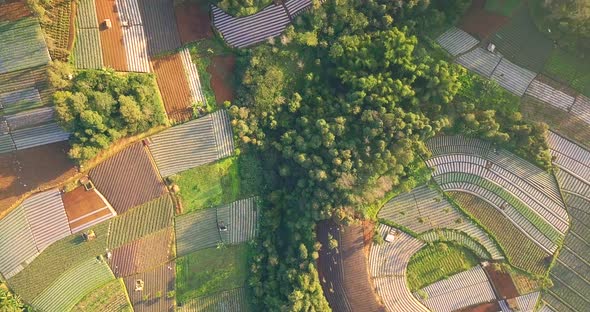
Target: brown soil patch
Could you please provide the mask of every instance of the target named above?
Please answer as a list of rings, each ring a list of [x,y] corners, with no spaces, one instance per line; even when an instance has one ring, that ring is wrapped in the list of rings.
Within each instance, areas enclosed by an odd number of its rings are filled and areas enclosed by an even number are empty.
[[[94,189],[88,191],[82,186],[81,186],[71,191],[63,194],[62,198],[67,216],[69,221],[70,228],[74,231],[78,231],[82,229],[81,226],[87,227],[90,225],[106,218],[114,216],[114,214],[103,200]]]
[[[486,39],[493,34],[498,31],[501,27],[509,22],[509,18],[502,15],[489,12],[484,9],[485,3],[486,0],[473,0],[472,4],[465,14],[460,22],[460,28],[482,40]]]
[[[235,56],[214,56],[211,63],[207,69],[207,70],[211,75],[211,86],[213,89],[217,103],[222,103],[225,101],[233,101],[234,97],[233,80],[233,74],[235,67]]]
[[[493,287],[499,299],[509,299],[514,298],[519,296],[518,292],[514,283],[509,273],[494,269],[493,265],[488,266],[484,268],[489,277]]]
[[[96,5],[97,15],[99,24],[100,36],[104,65],[119,71],[127,71],[128,69],[122,31],[116,5],[114,0],[95,0]],[[108,30],[103,23],[106,19],[111,19],[112,27]]]
[[[363,230],[364,250],[367,257],[368,257],[370,250],[370,246],[371,246],[373,242],[374,233],[374,224],[372,221],[368,220],[364,220],[363,223]]]
[[[193,115],[190,90],[180,55],[176,54],[168,55],[164,57],[152,60],[152,66],[157,79],[157,83],[163,98],[165,108],[169,117],[175,121],[185,121],[190,119]]]
[[[501,310],[499,303],[500,302],[494,302],[484,303],[474,306],[465,308],[455,311],[456,312],[496,312]]]
[[[213,37],[213,33],[211,27],[211,23],[208,9],[204,8],[199,4],[192,2],[186,2],[175,7],[176,20],[182,44],[199,40]]]
[[[6,3],[0,4],[0,21],[14,21],[22,18],[27,17],[32,15],[25,3],[25,1],[9,1]]]
[[[9,208],[15,204],[25,193],[34,190],[40,190],[54,187],[75,175],[77,171],[73,163],[68,159],[67,152],[70,148],[68,142],[60,142],[0,155],[0,217],[7,213]]]

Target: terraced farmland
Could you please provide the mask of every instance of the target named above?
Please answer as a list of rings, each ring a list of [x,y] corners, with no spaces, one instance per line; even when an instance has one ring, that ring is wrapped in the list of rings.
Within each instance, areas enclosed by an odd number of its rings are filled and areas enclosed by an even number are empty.
[[[94,290],[114,279],[114,277],[108,266],[103,261],[91,258],[72,268],[59,277],[50,287],[44,290],[41,294],[31,301],[32,306],[42,311],[69,311],[84,297]]]
[[[100,312],[111,311],[128,312],[133,311],[130,303],[127,297],[124,282],[120,279],[116,279],[93,291],[77,303],[73,310],[74,311],[89,312]]]
[[[134,311],[143,312],[157,312],[174,311],[174,304],[175,278],[174,262],[170,262],[146,272],[134,275],[124,278],[124,282],[130,299],[132,303]],[[136,291],[136,281],[141,279],[144,283],[142,291]]]
[[[492,254],[494,259],[503,259],[501,252],[487,234],[483,231],[460,212],[455,209],[445,198],[434,189],[427,186],[420,186],[410,192],[397,196],[385,204],[378,214],[379,218],[385,219],[405,227],[418,234],[421,234],[434,229],[454,229],[465,233],[465,235],[473,237],[471,240],[459,234],[452,234],[456,231],[445,231],[446,235],[437,231],[430,232],[428,235],[421,236],[421,238],[430,241],[436,240],[442,234],[444,239],[457,238],[464,242],[473,241],[469,243],[482,258],[487,258]],[[486,247],[483,250],[480,244]]]
[[[189,300],[181,305],[178,306],[177,311],[184,312],[220,311],[242,311],[246,312],[251,311],[248,302],[246,291],[242,286],[231,290],[216,293]]]
[[[172,200],[167,194],[161,197],[136,207],[121,215],[113,219],[108,243],[109,248],[113,249],[122,245],[171,226],[174,212]]]
[[[425,299],[419,300],[432,311],[453,311],[481,303],[492,301],[496,299],[494,291],[484,271],[481,266],[477,266],[468,271],[459,273],[448,278],[448,279],[437,282],[422,289],[421,292],[426,294]],[[420,295],[414,294],[418,297]]]
[[[40,25],[36,18],[26,18],[13,22],[0,22],[0,42],[2,42],[0,49],[0,74],[21,70],[48,64],[50,60],[50,58]]]
[[[172,237],[172,228],[170,227],[148,235],[117,248],[112,251],[112,258],[108,260],[110,266],[117,277],[123,277],[139,273],[148,271],[153,268],[168,262],[172,257],[171,251]]]
[[[53,60],[67,61],[73,42],[73,38],[74,34],[69,34],[74,28],[69,24],[74,20],[71,16],[73,3],[67,0],[54,0],[45,6],[46,10],[45,12],[47,20],[42,23],[43,30],[51,40],[52,44],[50,47],[49,52]]]
[[[380,245],[374,244],[371,249],[369,259],[369,268],[371,276],[375,285],[376,291],[382,299],[388,311],[418,311],[425,312],[429,310],[414,297],[408,288],[406,282],[406,270],[411,257],[424,246],[423,242],[412,237],[405,233],[399,232],[392,243],[386,242]],[[384,237],[392,228],[385,225],[379,225],[379,233]]]
[[[535,274],[541,274],[545,272],[549,263],[550,255],[548,254],[525,235],[511,222],[506,218],[494,207],[476,196],[462,192],[448,192],[460,206],[475,218],[491,233],[493,233],[496,239],[501,246],[509,262],[516,267]]]
[[[112,26],[110,29],[100,29],[100,39],[104,64],[104,66],[110,67],[119,71],[126,71],[128,70],[126,49],[123,43],[123,33],[120,19],[115,0],[107,0],[103,1],[95,1],[97,18],[98,21],[103,21],[107,19],[111,20]]]
[[[164,52],[175,50],[181,46],[179,32],[178,34],[173,5],[173,1],[169,0],[146,0],[142,1],[138,1],[143,23],[145,30],[149,55],[153,57]]]
[[[0,254],[0,271],[6,280],[11,278],[19,272],[38,255],[38,250],[36,246],[32,232],[27,222],[24,207],[18,207],[0,220],[0,248],[2,251]]]
[[[191,92],[187,78],[184,72],[183,64],[180,54],[176,53],[157,58],[152,60],[152,67],[156,76],[158,86],[162,95],[165,108],[169,118],[177,122],[181,122],[189,120],[193,115],[193,106]]]
[[[477,240],[473,238],[466,233],[454,230],[443,229],[441,230],[434,230],[421,234],[418,238],[426,242],[434,243],[439,241],[446,242],[456,243],[469,249],[474,253],[481,259],[492,259],[492,257],[483,245]]]
[[[453,56],[456,56],[467,52],[476,46],[479,42],[478,40],[459,28],[452,27],[444,33],[435,40],[446,50]]]
[[[8,106],[12,106],[12,109],[0,110],[0,114],[12,114],[39,106],[44,106],[49,105],[53,90],[49,86],[47,79],[46,66],[44,65],[4,74],[0,74],[0,93],[4,96],[13,92],[25,92],[25,94],[31,94],[31,89],[36,89],[39,94],[40,105],[35,97],[21,103],[17,102],[12,104],[20,104],[18,105],[5,105]],[[12,93],[11,97],[15,95]],[[36,103],[35,104],[31,106],[32,103]]]

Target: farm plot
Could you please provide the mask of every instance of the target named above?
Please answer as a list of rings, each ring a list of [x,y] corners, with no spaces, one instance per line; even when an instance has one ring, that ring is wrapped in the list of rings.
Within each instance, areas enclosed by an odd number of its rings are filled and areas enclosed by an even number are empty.
[[[233,79],[236,59],[233,55],[224,56],[218,55],[212,58],[211,64],[207,67],[207,71],[211,74],[211,86],[215,94],[216,103],[223,103],[226,101],[234,101],[234,94]]]
[[[486,272],[490,281],[494,287],[498,298],[511,299],[520,296],[509,272],[504,271],[499,267],[494,266],[496,265],[489,265],[483,268]]]
[[[575,143],[561,136],[554,132],[549,132],[548,138],[548,143],[551,150],[551,153],[554,158],[553,163],[563,170],[584,182],[579,185],[573,184],[569,184],[564,187],[563,182],[561,187],[567,191],[571,191],[580,188],[584,184],[590,184],[590,151],[586,150]],[[584,195],[585,192],[577,191],[575,192]],[[558,172],[558,178],[561,173]],[[589,194],[585,196],[590,196]]]
[[[241,244],[219,248],[211,248],[195,252],[177,259],[176,268],[177,279],[176,282],[176,296],[180,306],[193,300],[205,296],[212,296],[217,295],[221,292],[228,291],[244,286],[246,282],[249,270],[248,261],[248,256],[249,248],[247,244]]]
[[[108,243],[109,248],[113,249],[123,245],[128,242],[136,240],[147,235],[172,226],[173,213],[174,214],[172,201],[167,194],[161,197],[132,209],[125,213],[113,219],[112,222],[110,235]]]
[[[255,238],[257,223],[257,217],[256,198],[252,197],[253,198],[242,199],[217,208],[217,222],[226,226],[227,230],[220,232],[221,240],[226,244],[236,244],[249,241]]]
[[[471,194],[460,192],[451,192],[449,193],[460,206],[480,222],[484,228],[494,235],[496,239],[502,248],[509,262],[516,267],[535,274],[543,274],[546,270],[551,256],[533,242],[526,236],[513,224],[501,214],[498,210],[488,203]]]
[[[486,39],[498,30],[509,21],[509,18],[495,13],[490,12],[484,9],[484,6],[487,0],[474,0],[471,5],[462,18],[460,22],[460,28],[482,40]]]
[[[45,65],[36,67],[8,73],[4,74],[0,74],[0,93],[11,98],[15,97],[18,101],[10,103],[18,105],[3,105],[5,110],[0,110],[0,115],[7,114],[13,114],[40,106],[45,106],[49,105],[53,92],[48,83],[47,78],[47,67]],[[25,101],[19,102],[19,96],[16,95],[24,96]],[[34,94],[39,93],[39,101]],[[36,92],[32,89],[38,90]]]
[[[242,311],[246,312],[251,310],[248,304],[248,300],[245,289],[242,286],[228,291],[223,291],[189,300],[181,305],[178,306],[177,311],[184,312],[216,311]]]
[[[0,271],[6,280],[11,278],[19,272],[37,256],[38,252],[32,232],[27,222],[26,215],[24,207],[18,207],[0,220],[0,251]]]
[[[173,127],[151,137],[151,142],[149,146],[157,166],[162,176],[169,176],[185,170],[229,156],[233,153],[233,135],[227,112],[222,110],[216,112],[178,126]]]
[[[140,273],[123,279],[130,299],[133,305],[134,311],[143,312],[155,312],[174,311],[175,274],[174,265],[174,261],[160,266],[148,272]],[[137,290],[137,280],[143,281],[143,286],[141,290]]]
[[[181,50],[180,54],[185,73],[188,80],[191,96],[193,102],[199,104],[204,107],[206,107],[207,103],[201,84],[197,67],[192,61],[190,53],[188,47]]]
[[[244,48],[267,40],[281,34],[290,22],[290,20],[283,6],[279,5],[270,5],[261,11],[249,16],[238,18],[231,16],[215,5],[212,5],[213,25],[221,34],[229,46],[240,48]]]
[[[27,7],[25,1],[13,1],[0,4],[0,22],[9,21],[15,21],[25,17],[31,16],[32,15],[30,11]]]
[[[433,155],[450,154],[465,154],[478,156],[486,158],[491,149],[491,143],[481,140],[458,135],[453,136],[445,135],[440,135],[429,139],[426,143],[428,148],[432,153]]]
[[[81,231],[113,217],[117,214],[106,200],[96,189],[86,190],[84,186],[80,186],[73,190],[62,194],[62,198],[66,214],[69,221],[69,226],[73,234]]]
[[[121,279],[117,279],[110,282],[99,288],[94,290],[76,304],[73,311],[90,312],[103,312],[112,311],[127,312],[132,311],[131,304],[127,297],[124,283]]]
[[[186,255],[194,251],[216,246],[221,242],[221,238],[218,226],[216,209],[212,208],[195,212],[177,217],[175,223],[177,254],[180,256]]]
[[[110,20],[112,24],[112,28],[107,28],[103,25],[99,26],[100,40],[102,48],[103,62],[106,67],[110,67],[118,71],[126,71],[128,70],[126,49],[123,40],[123,33],[120,19],[115,0],[95,0],[96,12],[98,21]]]
[[[209,8],[198,3],[188,1],[174,6],[177,26],[179,33],[180,39],[183,45],[190,42],[213,37],[213,32],[211,28],[211,23],[209,15]]]
[[[68,224],[60,191],[56,188],[51,190],[35,194],[24,200],[20,206],[25,210],[28,223],[32,232],[38,250],[41,252],[53,243],[71,234]]]
[[[291,19],[311,8],[312,4],[312,0],[288,0],[284,2],[285,7]]]
[[[585,311],[590,304],[590,281],[586,275],[590,267],[587,261],[589,254],[590,228],[588,224],[590,221],[590,199],[571,194],[567,194],[565,199],[572,217],[572,225],[565,242],[563,249],[557,259],[557,262],[549,274],[555,286],[548,289],[544,299],[550,306],[558,309],[558,311]]]
[[[423,312],[430,311],[414,297],[407,286],[406,281],[406,275],[407,267],[411,257],[423,247],[424,243],[403,232],[398,232],[393,242],[385,242],[381,245],[373,244],[369,257],[369,267],[371,276],[375,285],[376,291],[383,301],[388,311],[419,311]],[[379,230],[380,235],[384,237],[394,228],[384,225],[380,225]],[[340,272],[336,272],[332,274],[343,274]]]
[[[532,97],[542,101],[556,108],[569,112],[575,100],[574,96],[569,94],[550,85],[539,79],[534,79],[526,91],[526,94]]]
[[[497,82],[502,87],[514,94],[520,97],[520,96],[524,95],[532,81],[536,77],[536,73],[533,72],[519,66],[511,62],[505,58],[502,58],[500,62],[492,74],[491,78]]]
[[[317,227],[318,240],[323,245],[319,252],[318,271],[323,290],[330,307],[335,311],[385,311],[384,307],[379,303],[371,284],[365,256],[363,235],[363,227],[358,225],[342,227],[330,221],[321,221]],[[332,249],[329,242],[330,236],[338,242],[338,247]]]
[[[11,206],[23,195],[27,192],[34,189],[46,189],[57,185],[75,175],[77,171],[73,164],[68,158],[67,153],[69,146],[66,142],[61,142],[37,147],[21,151],[0,155],[0,190],[0,215]],[[38,161],[42,159],[45,161]]]
[[[101,260],[91,258],[72,268],[63,274],[53,283],[30,303],[33,307],[42,311],[69,311],[84,297],[94,290],[114,279],[113,274],[107,265]]]
[[[116,4],[122,26],[123,42],[126,51],[128,67],[127,71],[136,72],[150,72],[148,54],[147,39],[143,25],[143,20],[140,12],[138,0],[116,0]]]
[[[0,42],[2,42],[0,49],[0,74],[11,72],[47,64],[49,63],[50,58],[39,22],[34,18],[25,18],[20,20],[12,22],[0,22]]]
[[[67,61],[73,42],[74,34],[72,32],[75,28],[69,23],[74,20],[71,15],[72,13],[72,1],[66,0],[54,0],[44,6],[47,19],[41,25],[45,33],[51,39],[52,45],[49,46],[49,52],[53,60]]]
[[[458,244],[467,248],[476,255],[480,259],[492,259],[490,254],[480,242],[468,235],[463,232],[458,231],[454,230],[443,229],[441,230],[433,230],[425,233],[417,237],[421,240],[432,243],[439,242],[445,242],[454,243]]]
[[[89,175],[96,187],[107,199],[118,213],[122,214],[132,207],[145,203],[166,193],[166,188],[152,165],[152,162],[146,148],[139,142],[132,145],[103,162],[90,171]]]
[[[515,63],[536,72],[540,72],[543,68],[545,63],[549,57],[553,48],[552,42],[537,30],[536,26],[531,18],[527,7],[521,7],[513,16],[510,22],[499,30],[491,39],[501,54]]]
[[[477,266],[470,270],[459,273],[448,278],[421,289],[420,293],[427,294],[420,301],[432,311],[452,311],[478,304],[491,301],[496,299],[494,291],[484,271],[481,266]],[[417,292],[416,296],[420,296]]]
[[[583,95],[578,95],[573,105],[570,110],[571,114],[582,120],[590,126],[590,98],[587,97]]]
[[[70,138],[70,133],[66,132],[56,123],[51,123],[49,124],[13,131],[12,136],[14,142],[17,150],[22,150],[54,143],[66,141]]]
[[[133,241],[113,250],[112,257],[108,262],[116,277],[123,277],[139,273],[148,271],[153,268],[166,263],[171,257],[172,227],[163,229],[137,240]]]
[[[477,39],[470,35],[466,32],[458,28],[452,27],[444,33],[435,40],[448,52],[454,57],[467,52],[476,46],[479,42]]]
[[[149,55],[153,57],[164,52],[175,50],[181,46],[180,39],[176,24],[172,0],[146,0],[142,1],[138,1],[143,23],[145,30]]]
[[[552,52],[544,68],[543,73],[566,84],[570,85],[578,91],[590,97],[590,64],[585,60],[567,52],[559,48],[555,48]]]
[[[439,243],[424,247],[411,257],[407,269],[407,280],[410,291],[415,291],[447,277],[470,269],[474,267],[478,264],[478,258],[471,252],[464,247],[443,243]]]
[[[152,65],[160,91],[162,95],[165,108],[169,118],[177,122],[181,122],[189,120],[193,115],[193,103],[188,81],[184,71],[183,63],[180,54],[176,53],[160,57],[162,58],[152,59]]]
[[[86,29],[78,27],[76,35],[76,41],[74,49],[74,60],[76,68],[87,69],[99,69],[103,67],[103,55],[101,52],[100,33],[98,28],[90,28]]]
[[[420,234],[435,229],[441,229],[446,228],[461,231],[472,237],[485,246],[483,253],[478,253],[481,255],[492,254],[495,260],[503,258],[501,252],[487,234],[474,224],[447,202],[445,198],[435,190],[425,186],[421,186],[409,192],[398,196],[386,203],[377,216],[405,227],[416,233]],[[429,239],[436,239],[437,234],[433,233],[434,235],[424,238]],[[482,248],[476,244],[476,248],[477,249]]]
[[[2,153],[6,153],[11,152],[16,150],[14,143],[10,134],[6,133],[7,134],[1,133],[0,134],[0,154]]]
[[[538,301],[540,296],[540,292],[533,292],[535,293],[530,293],[526,295],[516,297],[515,300],[518,307],[519,311],[526,312],[534,312]],[[509,306],[508,302],[505,299],[500,302],[501,311],[512,311]],[[541,309],[537,311],[542,311]]]
[[[51,245],[32,262],[16,275],[8,280],[8,285],[26,301],[31,302],[52,285],[62,274],[75,267],[87,261],[96,261],[96,257],[105,253],[107,246],[107,240],[109,233],[109,221],[108,221],[92,228],[96,235],[96,239],[89,241],[85,241],[82,235],[71,235]]]
[[[55,109],[52,107],[43,107],[41,108],[33,109],[23,112],[12,115],[5,116],[5,120],[10,131],[14,131],[26,128],[33,127],[46,123],[52,122],[54,119]]]
[[[501,60],[501,56],[490,52],[482,48],[477,48],[459,56],[456,60],[457,63],[462,65],[468,69],[473,71],[487,78],[490,78]]]

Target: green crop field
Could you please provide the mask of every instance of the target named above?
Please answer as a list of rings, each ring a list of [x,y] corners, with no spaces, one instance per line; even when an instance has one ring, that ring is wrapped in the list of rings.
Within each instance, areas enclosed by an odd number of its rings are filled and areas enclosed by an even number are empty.
[[[499,212],[493,207],[484,201],[470,194],[459,192],[448,192],[461,207],[479,221],[482,226],[490,233],[495,236],[496,240],[502,247],[506,255],[509,262],[514,266],[528,272],[535,274],[543,274],[547,269],[548,263],[544,261],[549,255],[536,245]]]
[[[485,3],[485,9],[491,12],[497,13],[505,16],[510,17],[514,13],[515,9],[519,7],[522,3],[522,0],[486,0]]]
[[[26,18],[13,22],[0,22],[0,59],[0,73],[11,72],[47,64],[50,60],[42,30],[37,20],[33,18]]]
[[[180,187],[180,195],[183,205],[183,213],[188,213],[195,210],[199,210],[233,202],[240,198],[251,196],[256,194],[261,184],[260,177],[260,165],[257,158],[252,154],[242,154],[239,156],[231,157],[220,160],[214,163],[197,167],[180,173],[170,178]]]
[[[483,259],[491,259],[491,255],[480,242],[463,232],[457,230],[447,229],[442,229],[438,230],[434,230],[421,234],[418,238],[425,241],[429,242],[446,241],[452,242],[467,248],[475,254],[478,258]]]
[[[587,60],[579,58],[574,55],[564,51],[561,49],[554,49],[551,54],[544,68],[544,73],[553,78],[569,85],[578,91],[590,97],[590,62]]]
[[[176,291],[177,301],[183,303],[190,299],[210,295],[222,291],[229,290],[244,286],[248,273],[248,259],[249,247],[246,243],[241,245],[226,246],[218,248],[211,248],[198,251],[177,259],[176,262]]]
[[[93,228],[96,235],[96,239],[89,241],[85,241],[81,234],[77,234],[69,236],[51,245],[46,249],[31,263],[15,276],[8,280],[10,287],[26,301],[31,301],[58,279],[61,274],[89,259],[93,259],[100,255],[104,254],[107,247],[107,241],[109,230],[110,222],[106,221]]]
[[[423,248],[413,255],[408,264],[406,276],[409,289],[413,292],[440,280],[450,276],[467,270],[475,266],[479,263],[478,257],[467,248],[457,245],[446,243],[434,243]]]
[[[112,220],[111,230],[108,244],[111,249],[118,247],[128,242],[133,241],[149,234],[165,228],[171,226],[174,213],[173,204],[168,194],[139,206],[132,209],[122,215],[117,217]]]
[[[121,279],[117,279],[110,282],[88,294],[88,295],[78,302],[73,311],[88,312],[100,312],[109,311],[132,312],[133,310],[127,296],[124,283]]]
[[[46,17],[41,24],[42,27],[50,39],[51,43],[49,46],[49,51],[53,59],[57,59],[63,61],[67,61],[69,54],[68,48],[70,33],[70,17],[72,10],[72,2],[65,0],[53,0],[48,2],[48,4],[44,6],[46,10]]]
[[[98,28],[92,28],[88,29],[77,29],[76,36],[76,40],[74,48],[74,62],[77,68],[90,69],[99,69],[103,67],[102,49],[101,46],[99,32]]]
[[[91,258],[74,267],[73,267],[58,278],[50,287],[45,290],[30,303],[33,307],[42,311],[70,311],[81,299],[94,290],[114,279],[114,276],[107,264],[101,259]]]

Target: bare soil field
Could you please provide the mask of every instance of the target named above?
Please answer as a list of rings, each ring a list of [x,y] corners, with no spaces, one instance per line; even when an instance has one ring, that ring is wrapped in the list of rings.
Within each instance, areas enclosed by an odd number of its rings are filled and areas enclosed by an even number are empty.
[[[236,61],[234,56],[214,56],[210,66],[206,69],[211,75],[211,85],[215,94],[216,102],[221,104],[225,101],[233,101],[235,93],[232,79]]]
[[[189,120],[193,115],[190,90],[180,55],[176,53],[152,60],[152,67],[156,75],[157,83],[163,98],[164,104],[168,117],[178,122]]]
[[[168,261],[171,255],[170,251],[170,247],[172,240],[172,228],[170,227],[151,234],[138,240],[126,244],[114,250],[112,258],[109,262],[114,274],[118,277],[123,277],[147,271],[153,268],[163,264]]]
[[[74,176],[78,172],[66,154],[70,145],[66,142],[60,142],[0,155],[0,217],[7,213],[7,209],[11,207],[22,195],[29,191],[37,189],[45,189],[56,185]]]
[[[492,284],[499,298],[505,299],[509,299],[514,298],[520,296],[513,281],[509,273],[498,270],[493,267],[493,265],[491,265],[484,268],[484,269],[489,277]]]
[[[509,18],[502,15],[490,12],[484,9],[486,0],[474,0],[472,4],[463,17],[460,22],[460,28],[482,40],[486,39],[491,35],[497,31],[504,25],[508,23]]]
[[[14,21],[24,17],[27,17],[32,15],[25,3],[25,1],[18,0],[16,1],[7,1],[6,3],[0,4],[0,21]]]
[[[68,217],[70,227],[72,231],[81,230],[81,227],[86,228],[91,224],[99,222],[103,219],[113,215],[113,213],[107,206],[107,205],[94,189],[86,191],[83,185],[71,191],[63,194],[62,198],[67,217]]]
[[[188,1],[175,7],[176,20],[182,44],[199,40],[213,37],[213,32],[211,27],[211,23],[209,15],[208,8],[204,8],[202,5]]]
[[[119,71],[127,71],[128,69],[126,57],[126,53],[123,41],[123,35],[121,27],[121,23],[118,14],[115,0],[96,0],[96,8],[100,34],[104,65]],[[105,19],[111,19],[112,27],[108,30],[103,23]]]
[[[501,309],[499,304],[496,300],[496,302],[483,303],[478,305],[469,307],[459,310],[455,311],[458,312],[494,312],[501,311]]]

